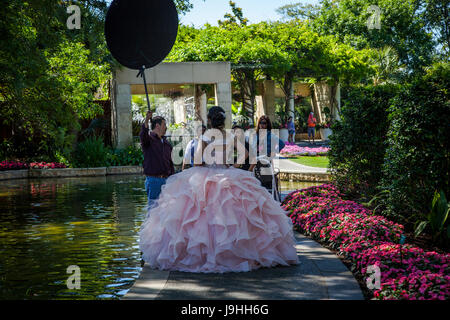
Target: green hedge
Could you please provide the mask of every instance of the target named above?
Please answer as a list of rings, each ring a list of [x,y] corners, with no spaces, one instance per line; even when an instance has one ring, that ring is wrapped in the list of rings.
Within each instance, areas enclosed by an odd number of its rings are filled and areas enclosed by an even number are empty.
[[[134,144],[131,145],[124,149],[113,149],[105,146],[101,137],[92,137],[92,136],[78,144],[72,157],[72,167],[84,168],[95,167],[123,166],[142,165],[143,161],[143,154],[140,148]]]
[[[395,98],[389,111],[391,124],[387,135],[388,139],[388,147],[386,151],[383,168],[383,177],[380,188],[388,191],[385,203],[385,213],[389,215],[400,216],[411,222],[421,219],[430,212],[430,207],[433,196],[435,190],[442,190],[448,198],[450,194],[449,182],[450,154],[450,104],[449,99],[450,69],[448,64],[439,64],[431,68],[426,75],[413,81],[410,85],[404,86],[401,91]]]
[[[338,187],[350,197],[370,199],[375,196],[378,209],[384,215],[404,224],[411,231],[416,222],[426,220],[426,216],[430,211],[434,192],[442,190],[446,197],[450,199],[450,104],[449,100],[450,78],[449,63],[441,63],[433,66],[423,75],[417,75],[410,83],[399,86],[389,85],[351,88],[343,95],[342,120],[332,125],[333,133],[330,137],[331,149],[329,153],[330,167]]]
[[[386,146],[386,134],[389,126],[387,109],[399,88],[391,85],[371,86],[350,88],[344,92],[341,114],[341,121],[335,123],[332,127],[333,133],[330,137],[330,145],[331,149],[328,155],[334,179],[341,191],[351,196],[369,198],[375,194],[377,186],[382,177],[382,168]]]

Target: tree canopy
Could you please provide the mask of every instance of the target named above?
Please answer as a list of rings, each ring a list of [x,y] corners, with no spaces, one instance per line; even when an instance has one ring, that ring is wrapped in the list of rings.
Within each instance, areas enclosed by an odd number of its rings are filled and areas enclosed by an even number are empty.
[[[350,45],[356,49],[369,48],[381,49],[389,46],[397,52],[399,63],[405,65],[409,71],[419,71],[424,66],[430,64],[434,57],[444,50],[448,58],[449,32],[449,23],[448,14],[450,3],[446,0],[345,0],[336,1],[330,0],[322,0],[319,6],[304,5],[301,2],[279,8],[278,12],[286,18],[303,20],[309,23],[313,29],[321,35],[332,35],[338,40]],[[377,14],[368,8],[372,6],[378,6],[380,14],[380,28],[368,28],[368,21]]]
[[[309,27],[307,23],[297,20],[285,22],[262,22],[250,25],[239,23],[235,20],[228,23],[223,23],[218,26],[212,26],[208,24],[201,28],[197,29],[191,26],[180,26],[177,40],[167,60],[172,62],[193,61],[230,61],[232,65],[232,77],[241,92],[241,99],[249,113],[253,115],[256,91],[256,81],[263,78],[276,80],[283,87],[289,87],[293,80],[309,78],[318,81],[325,80],[334,83],[341,81],[356,81],[372,72],[372,67],[370,61],[371,51],[367,49],[357,50],[349,45],[340,43],[332,36],[321,36]]]

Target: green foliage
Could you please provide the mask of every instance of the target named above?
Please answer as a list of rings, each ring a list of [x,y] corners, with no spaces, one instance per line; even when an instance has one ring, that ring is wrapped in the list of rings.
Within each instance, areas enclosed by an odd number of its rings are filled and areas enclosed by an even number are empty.
[[[397,91],[397,87],[388,85],[380,86],[354,87],[343,91],[343,104],[341,112],[341,121],[335,122],[332,126],[333,133],[330,137],[330,150],[328,155],[333,174],[333,178],[341,189],[351,196],[369,198],[376,193],[375,189],[382,177],[382,169],[386,147],[386,135],[389,126],[388,115],[388,109]]]
[[[51,51],[46,52],[46,57],[49,63],[48,76],[55,79],[54,84],[57,90],[52,92],[54,96],[52,100],[54,104],[56,103],[69,106],[77,117],[81,119],[91,119],[97,115],[102,113],[101,107],[92,103],[94,99],[94,94],[101,84],[108,80],[109,67],[105,65],[97,65],[96,63],[89,61],[89,52],[82,43],[72,43],[64,40],[58,47]]]
[[[437,192],[437,189],[434,194],[431,206],[431,209],[427,216],[426,215],[427,220],[416,223],[415,234],[416,237],[418,237],[428,224],[431,228],[432,234],[434,240],[443,239],[450,239],[450,234],[446,231],[450,230],[450,226],[447,226],[447,230],[445,230],[446,223],[449,215],[450,209],[450,203],[448,203],[443,191]]]
[[[124,149],[120,149],[110,150],[107,161],[108,166],[137,166],[142,165],[144,159],[142,150],[134,144],[133,144]]]
[[[447,0],[422,0],[419,7],[420,17],[421,17],[425,27],[428,32],[433,33],[436,42],[442,46],[439,51],[443,59],[448,59],[450,52],[450,21],[449,17],[450,9],[450,2]]]
[[[276,11],[285,18],[296,18],[304,20],[305,19],[314,19],[320,11],[320,5],[315,5],[299,3],[294,3],[292,4],[285,5],[277,9]]]
[[[418,0],[342,0],[338,1],[328,0],[321,0],[321,10],[312,17],[311,25],[320,35],[331,35],[339,41],[346,43],[358,49],[367,48],[381,48],[388,46],[393,47],[398,54],[401,63],[406,65],[411,70],[418,70],[429,63],[436,49],[432,34],[424,27],[425,23]],[[367,22],[374,13],[367,9],[372,5],[377,5],[381,11],[381,29],[368,29]]]
[[[450,103],[449,99],[450,77],[450,63],[441,63],[432,66],[426,72],[425,76],[416,78],[412,83],[404,86],[395,98],[390,109],[390,126],[387,136],[388,147],[386,153],[383,168],[384,175],[380,188],[390,191],[385,203],[385,214],[403,217],[412,223],[423,219],[424,213],[429,211],[429,204],[435,190],[442,190],[446,195],[450,194]]]
[[[226,26],[230,24],[238,24],[238,22],[242,25],[247,25],[248,21],[248,19],[244,18],[242,8],[236,6],[236,3],[232,1],[228,1],[231,8],[233,14],[227,13],[223,16],[226,20],[223,21],[219,20],[218,23],[219,26]]]
[[[107,161],[109,157],[109,149],[104,145],[102,137],[91,136],[82,142],[78,143],[73,155],[72,161],[73,167],[80,168],[102,167],[107,166]]]
[[[69,31],[66,25],[67,13],[65,4],[50,0],[21,1],[12,0],[3,6],[0,15],[0,31],[2,35],[0,42],[0,99],[2,103],[0,114],[3,124],[9,126],[14,133],[10,156],[20,158],[32,158],[41,157],[54,159],[56,152],[67,154],[75,141],[76,132],[79,128],[78,119],[91,118],[101,112],[101,108],[93,104],[94,94],[108,79],[110,70],[107,61],[106,47],[101,45],[102,37],[96,34],[101,24],[102,1],[90,2],[75,2],[82,7],[84,27],[79,31]]]
[[[72,156],[72,167],[81,168],[119,166],[138,166],[143,164],[143,153],[140,147],[135,144],[130,145],[124,149],[113,149],[105,146],[101,136],[89,135],[83,142],[79,142]],[[62,156],[60,156],[61,162],[66,163],[67,159]]]
[[[374,66],[374,73],[372,77],[373,84],[375,85],[387,83],[397,83],[401,81],[403,77],[402,69],[405,67],[400,65],[398,55],[393,47],[386,46],[386,47],[379,49],[374,50],[372,55],[371,60]]]
[[[2,144],[2,152],[12,158],[47,158],[51,161],[63,154],[67,155],[73,147],[77,131],[80,130],[79,119],[92,119],[103,110],[92,102],[97,98],[96,93],[107,92],[106,86],[111,75],[111,69],[119,65],[112,57],[107,48],[104,36],[104,22],[110,0],[76,0],[72,1],[38,0],[23,1],[19,0],[10,0],[2,4],[0,15],[0,89],[0,125],[7,125],[15,136]],[[71,4],[79,6],[81,11],[81,30],[68,30],[66,23],[68,18],[67,7]],[[178,12],[182,14],[193,8],[190,0],[175,0]]]
[[[206,25],[201,29],[196,29],[192,27],[180,26],[178,37],[173,49],[166,61],[230,61],[232,65],[232,78],[234,85],[240,89],[240,99],[249,116],[253,119],[256,93],[256,81],[263,78],[276,80],[285,90],[286,100],[289,95],[289,87],[296,78],[312,77],[318,80],[326,80],[335,85],[338,81],[355,81],[372,73],[373,68],[369,59],[372,54],[370,50],[356,50],[349,45],[339,43],[331,36],[321,36],[315,32],[305,23],[293,20],[285,23],[277,22],[264,22],[248,25],[233,23],[229,23],[220,27]]]
[[[174,0],[174,3],[176,7],[179,14],[184,14],[188,12],[193,8],[193,3],[192,5],[191,0]],[[204,1],[206,0],[202,0]]]

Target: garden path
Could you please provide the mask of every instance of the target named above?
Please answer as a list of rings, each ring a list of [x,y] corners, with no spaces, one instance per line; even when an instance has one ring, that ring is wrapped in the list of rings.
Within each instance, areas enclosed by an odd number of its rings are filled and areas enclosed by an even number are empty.
[[[144,266],[139,278],[128,292],[122,299],[127,300],[190,300],[202,299],[215,300],[220,299],[231,300],[235,299],[258,300],[317,300],[321,299],[344,300],[362,300],[363,296],[360,287],[349,270],[344,265],[333,253],[321,246],[316,242],[296,232],[296,247],[300,263],[296,266],[268,268],[264,268],[249,272],[237,273],[209,274],[164,271],[151,269],[147,264]]]

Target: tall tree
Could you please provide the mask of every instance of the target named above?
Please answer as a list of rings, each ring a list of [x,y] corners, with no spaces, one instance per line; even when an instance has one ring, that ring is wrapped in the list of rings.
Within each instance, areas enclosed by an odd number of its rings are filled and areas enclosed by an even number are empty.
[[[450,1],[446,0],[420,0],[419,10],[420,14],[423,18],[425,26],[428,31],[433,33],[436,40],[438,44],[442,49],[440,52],[443,58],[448,60],[450,53],[450,21],[449,17],[450,11]]]
[[[304,20],[310,19],[314,19],[318,14],[320,10],[320,5],[304,4],[299,2],[297,3],[290,4],[277,8],[276,12],[286,19],[290,19],[294,18]]]
[[[226,13],[224,16],[225,20],[224,21],[220,20],[218,21],[218,25],[221,26],[225,26],[228,24],[234,24],[247,25],[248,21],[248,19],[243,17],[243,12],[242,8],[236,6],[236,3],[232,1],[228,1],[232,11],[232,13]]]
[[[3,6],[0,15],[0,31],[2,35],[0,42],[0,102],[3,106],[0,110],[0,121],[11,130],[13,143],[10,156],[22,157],[44,155],[52,159],[56,151],[69,150],[75,137],[74,132],[78,127],[77,122],[78,118],[91,118],[101,112],[101,108],[93,103],[95,91],[108,79],[109,67],[105,61],[106,54],[94,49],[103,41],[96,33],[95,24],[85,21],[85,29],[71,33],[67,30],[66,21],[68,17],[65,4],[55,0],[42,0],[24,1],[12,0]],[[93,11],[84,15],[93,18],[97,13]]]
[[[315,8],[309,10],[306,5],[298,4],[289,11],[285,10],[288,17],[303,19],[308,18],[315,31],[322,35],[332,35],[342,42],[349,44],[357,49],[368,48],[380,49],[390,45],[397,53],[400,63],[405,65],[409,71],[414,70],[419,70],[430,63],[436,48],[431,32],[425,28],[419,4],[427,2],[435,2],[431,0],[341,0],[337,1],[329,0],[321,0],[319,9]],[[379,18],[380,25],[379,29],[369,26],[373,18]],[[437,16],[432,13],[429,18],[430,26],[438,23],[431,18]],[[441,6],[434,5],[435,12],[446,12]],[[439,14],[437,20],[441,21],[444,16]],[[283,7],[278,10],[283,11]]]

